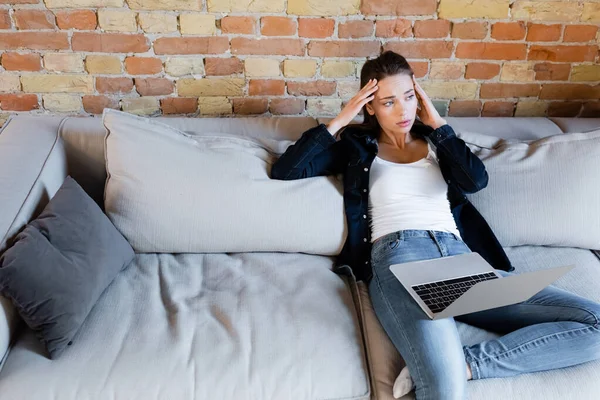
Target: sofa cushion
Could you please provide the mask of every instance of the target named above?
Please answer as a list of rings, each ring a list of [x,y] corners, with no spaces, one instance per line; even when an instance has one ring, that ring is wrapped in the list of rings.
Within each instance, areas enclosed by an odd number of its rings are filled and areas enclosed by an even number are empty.
[[[572,397],[576,394],[577,398],[586,399],[596,398],[600,388],[600,361],[595,361],[572,367],[527,374],[506,378],[475,380],[469,381],[467,386],[470,399],[501,400],[527,400],[532,399],[561,400]],[[592,251],[575,248],[533,246],[519,246],[505,248],[506,253],[519,272],[524,272],[571,264],[576,264],[576,269],[556,280],[552,285],[596,301],[600,301],[600,259]],[[373,391],[379,400],[393,400],[392,389],[395,380],[405,363],[393,345],[377,319],[371,304],[367,287],[363,282],[359,282],[363,314],[367,322],[366,332],[368,355],[373,377]],[[462,343],[468,345],[495,338],[501,335],[457,321],[457,326]],[[414,391],[400,398],[402,400],[411,400],[415,398]]]
[[[506,140],[473,132],[462,131],[458,134],[484,163],[489,176],[489,183],[485,189],[467,196],[489,224],[503,246],[538,245],[574,247],[600,250],[600,184],[600,130],[584,133],[561,134],[531,141]]]
[[[53,359],[59,357],[75,336],[79,328],[101,294],[123,268],[129,264],[134,255],[132,249],[94,202],[71,177],[67,177],[64,183],[39,216],[29,224],[17,235],[15,244],[0,256],[0,292],[12,301],[19,314],[31,329],[35,331]]]
[[[99,300],[82,327],[77,340],[60,359],[50,362],[41,355],[42,350],[29,331],[25,331],[10,353],[0,375],[0,392],[5,399],[101,400],[106,399],[209,399],[230,400],[249,399],[276,400],[337,399],[368,400],[370,392],[362,338],[350,290],[339,276],[332,272],[333,258],[299,253],[243,253],[239,254],[138,254],[130,266],[120,274]]]
[[[129,241],[136,252],[178,253],[267,251],[300,252],[327,255],[338,255],[344,243],[346,232],[341,184],[333,177],[320,177],[298,181],[282,181],[270,179],[270,167],[278,155],[264,143],[260,143],[249,136],[220,133],[193,136],[153,120],[108,109],[104,115],[104,123],[108,131],[105,141],[106,168],[108,176],[105,193],[105,210],[110,219]]]

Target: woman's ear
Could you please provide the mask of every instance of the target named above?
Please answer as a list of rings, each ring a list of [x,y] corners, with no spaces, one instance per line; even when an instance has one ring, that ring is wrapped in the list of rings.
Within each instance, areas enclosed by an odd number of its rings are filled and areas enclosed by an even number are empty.
[[[364,105],[369,115],[373,116],[375,114],[374,109],[371,104],[372,103],[368,103]]]

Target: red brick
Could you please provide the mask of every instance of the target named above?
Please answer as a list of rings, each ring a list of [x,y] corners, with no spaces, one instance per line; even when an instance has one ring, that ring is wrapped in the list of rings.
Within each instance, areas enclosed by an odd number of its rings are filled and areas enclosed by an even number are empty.
[[[412,21],[404,19],[395,19],[393,20],[380,20],[376,21],[376,31],[375,35],[378,37],[412,37]]]
[[[99,93],[120,93],[124,94],[132,92],[133,87],[133,81],[131,78],[121,77],[112,78],[104,77],[96,77],[96,88]]]
[[[68,33],[64,32],[45,32],[41,34],[38,32],[22,32],[14,33],[0,33],[0,50],[9,49],[22,49],[20,48],[36,50],[56,50],[69,49]]]
[[[598,47],[594,45],[559,45],[553,46],[535,45],[531,45],[527,59],[530,60],[540,60],[562,62],[573,62],[594,61],[595,58],[598,52]]]
[[[234,98],[233,101],[233,110],[234,114],[244,115],[257,114],[263,114],[267,112],[268,106],[268,99],[264,98]]]
[[[298,24],[298,33],[300,37],[317,38],[324,38],[331,37],[333,34],[335,25],[335,21],[333,19],[319,18],[300,18]]]
[[[543,63],[538,63],[534,65],[535,77],[536,80],[568,80],[571,68],[571,64],[565,64]]]
[[[255,34],[256,19],[252,17],[240,16],[227,16],[220,19],[221,29],[222,33],[235,34]]]
[[[453,38],[468,39],[482,39],[487,36],[488,26],[487,22],[481,22],[469,21],[465,22],[453,23],[452,28],[451,35]]]
[[[517,103],[510,101],[488,101],[484,103],[483,108],[481,115],[483,117],[512,117],[514,113],[515,105]]]
[[[587,42],[595,39],[598,30],[598,26],[592,25],[566,25],[563,38],[563,42]]]
[[[388,42],[384,45],[383,50],[392,50],[402,55],[407,58],[448,58],[452,55],[453,45],[453,41],[438,41],[429,40],[425,41],[416,41],[394,42]]]
[[[466,69],[465,75],[465,79],[480,79],[485,80],[490,79],[496,76],[500,73],[500,65],[497,64],[472,62],[467,64]]]
[[[525,59],[527,51],[527,44],[515,43],[491,43],[469,42],[462,42],[457,45],[455,56],[458,58],[471,59],[483,59],[506,60],[521,60]]]
[[[263,39],[253,39],[240,37],[236,37],[231,40],[231,53],[236,54],[274,55],[288,55],[301,56],[305,55],[305,47],[303,39],[277,39],[273,38]]]
[[[37,95],[33,94],[0,94],[0,109],[7,111],[30,111],[35,109],[39,109],[39,104]]]
[[[274,98],[276,99],[271,99],[269,109],[270,112],[275,115],[293,115],[302,114],[305,109],[305,100],[296,98]]]
[[[480,89],[480,98],[502,98],[525,97],[536,97],[540,91],[540,84],[523,84],[501,83],[482,83]]]
[[[517,22],[500,22],[492,24],[491,35],[492,38],[498,40],[521,40],[525,37],[526,33],[526,25],[522,20]],[[485,105],[484,110],[485,112]]]
[[[198,109],[198,98],[189,98],[169,97],[160,100],[160,106],[162,110],[163,114],[191,114],[195,113]]]
[[[415,21],[414,28],[414,36],[418,38],[446,38],[449,34],[451,25],[449,20],[419,20]]]
[[[296,96],[328,96],[333,95],[336,91],[336,82],[332,81],[312,81],[310,82],[288,82],[287,85],[288,90],[288,94]]]
[[[365,15],[431,15],[435,13],[437,8],[437,0],[406,0],[402,1],[384,0],[363,0],[361,6],[361,13]]]
[[[12,25],[11,19],[9,14],[9,10],[5,9],[0,9],[0,29],[11,29]]]
[[[580,99],[589,99],[596,100],[600,98],[600,83],[595,85],[568,83],[547,83],[542,85],[542,89],[538,98],[543,99],[573,100]]]
[[[582,106],[582,102],[578,101],[558,101],[556,102],[550,102],[548,108],[548,117],[576,117],[579,113]]]
[[[549,25],[545,24],[537,24],[529,22],[528,25],[528,31],[526,39],[528,41],[555,41],[559,40],[562,28],[562,25],[558,24],[553,24]]]
[[[135,78],[134,82],[137,92],[142,96],[149,96],[168,95],[173,93],[174,89],[174,83],[168,79],[164,78]]]
[[[429,62],[427,61],[415,61],[409,60],[409,63],[414,73],[416,78],[420,78],[425,76],[427,74],[429,67]]]
[[[6,70],[15,71],[41,71],[41,58],[39,54],[35,54],[31,53],[27,54],[13,53],[4,53],[2,56],[2,65]]]
[[[355,38],[368,37],[372,36],[373,32],[373,21],[367,20],[353,20],[343,23],[339,23],[338,28],[338,38]]]
[[[97,17],[95,11],[83,9],[81,10],[65,10],[55,12],[59,29],[95,30],[97,25]]]
[[[243,63],[240,59],[233,57],[235,58],[205,58],[205,71],[206,75],[222,76],[242,73],[244,68]]]
[[[78,32],[74,32],[72,39],[72,47],[74,51],[84,51],[110,53],[142,53],[150,50],[150,45],[148,39],[142,34],[97,33]]]
[[[282,80],[271,80],[253,79],[249,81],[249,86],[248,93],[250,96],[257,95],[283,95],[285,92],[285,82]]]
[[[125,66],[128,73],[132,75],[149,75],[158,73],[162,71],[162,63],[161,59],[157,58],[149,57],[127,57],[125,60]]]
[[[176,37],[160,38],[154,41],[154,50],[156,55],[169,54],[216,54],[225,53],[229,48],[229,39],[226,37],[219,36],[215,37]]]
[[[459,117],[476,117],[480,116],[482,105],[481,101],[477,100],[452,100],[449,105],[448,116]]]
[[[262,35],[271,36],[291,36],[296,34],[297,26],[296,21],[290,18],[285,17],[271,16],[261,17],[261,25],[262,23],[261,31]]]
[[[581,112],[580,117],[593,118],[600,118],[600,101],[595,101],[597,102],[587,102],[583,104],[583,108]]]
[[[83,106],[85,111],[92,114],[102,114],[105,108],[119,109],[119,104],[118,100],[106,96],[98,95],[100,96],[88,95],[84,95],[82,101],[83,99]]]
[[[380,41],[311,41],[308,46],[308,53],[310,56],[323,57],[362,57],[375,56],[380,53]]]
[[[48,29],[54,29],[56,26],[54,13],[44,10],[20,9],[15,11],[13,16],[16,24],[16,27],[21,30]]]

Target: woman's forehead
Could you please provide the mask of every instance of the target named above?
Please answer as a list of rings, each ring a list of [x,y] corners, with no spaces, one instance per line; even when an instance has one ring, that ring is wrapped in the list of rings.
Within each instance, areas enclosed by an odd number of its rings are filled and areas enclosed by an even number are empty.
[[[414,89],[414,85],[412,80],[410,76],[406,75],[392,75],[394,76],[389,76],[379,81],[377,84],[379,88],[375,93],[377,98],[383,98],[391,96],[400,96],[409,90]]]

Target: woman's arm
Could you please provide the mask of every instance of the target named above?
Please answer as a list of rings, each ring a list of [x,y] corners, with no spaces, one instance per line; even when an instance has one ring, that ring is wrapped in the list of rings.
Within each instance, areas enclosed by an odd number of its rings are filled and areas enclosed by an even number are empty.
[[[376,80],[370,80],[348,103],[340,113],[326,126],[322,124],[305,132],[295,144],[291,145],[273,166],[271,172],[272,179],[288,180],[305,178],[324,175],[330,175],[344,172],[347,158],[346,142],[342,140],[338,141],[333,137],[340,129],[348,124],[360,111],[366,103],[374,98],[373,93],[378,89]]]
[[[413,76],[414,87],[419,103],[417,114],[421,120],[413,126],[413,130],[429,138],[436,147],[437,155],[440,164],[442,173],[446,181],[455,183],[463,193],[474,193],[486,187],[489,178],[483,163],[477,156],[473,154],[464,141],[456,136],[454,131],[438,113],[430,99]]]
[[[448,167],[441,169],[445,180],[453,182],[465,193],[474,193],[486,187],[489,179],[488,174],[482,161],[473,153],[463,140],[457,137],[450,125],[445,124],[432,131],[428,136],[432,143],[436,146],[439,163]]]
[[[284,153],[273,165],[271,171],[271,179],[288,180],[307,178],[317,176],[330,175],[343,172],[345,165],[345,153],[343,150],[344,144],[340,141],[336,141],[323,123],[318,126],[310,129],[303,133],[300,139],[294,144],[289,146]]]

